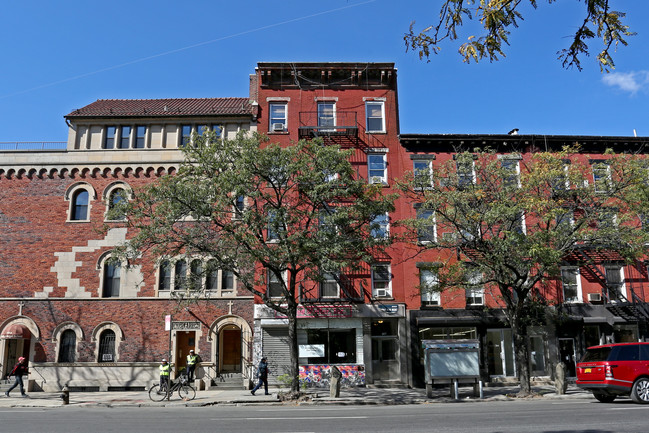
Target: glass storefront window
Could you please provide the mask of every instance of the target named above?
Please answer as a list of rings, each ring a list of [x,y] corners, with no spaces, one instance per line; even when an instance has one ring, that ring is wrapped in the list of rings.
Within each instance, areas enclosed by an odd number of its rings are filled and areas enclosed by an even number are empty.
[[[307,358],[307,364],[331,364],[356,363],[356,329],[306,329],[307,341],[308,345],[320,345],[324,346],[324,357],[311,357]]]

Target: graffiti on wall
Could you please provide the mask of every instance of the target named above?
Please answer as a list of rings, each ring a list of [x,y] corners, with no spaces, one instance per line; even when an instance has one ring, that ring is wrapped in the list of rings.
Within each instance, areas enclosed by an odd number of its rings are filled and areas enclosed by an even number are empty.
[[[325,364],[319,365],[303,365],[299,366],[299,374],[301,382],[306,383],[307,387],[314,388],[327,388],[330,386],[331,374],[331,365]],[[365,386],[365,373],[362,365],[336,365],[342,374],[341,382],[341,387],[352,387]]]

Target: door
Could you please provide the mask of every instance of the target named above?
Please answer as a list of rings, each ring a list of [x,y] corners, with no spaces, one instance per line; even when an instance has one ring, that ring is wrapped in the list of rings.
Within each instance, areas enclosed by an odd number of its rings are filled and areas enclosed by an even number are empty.
[[[17,362],[18,354],[18,339],[6,339],[5,342],[6,363],[5,364],[2,373],[2,377],[4,378],[12,371],[13,367]]]
[[[566,373],[567,377],[576,377],[576,359],[574,339],[572,338],[559,338],[559,344],[560,360],[565,363],[566,367]]]
[[[220,372],[241,372],[241,329],[233,325],[229,325],[220,331],[221,355],[221,361]]]
[[[189,350],[195,349],[195,331],[176,331],[176,341],[175,372],[177,373],[182,370],[186,369],[187,361],[187,355],[189,354]]]
[[[511,329],[492,329],[487,331],[487,360],[489,376],[515,376],[514,351]]]
[[[371,334],[372,346],[372,376],[374,381],[400,380],[400,374],[399,352],[398,335],[398,322],[395,320],[376,320],[372,322]]]

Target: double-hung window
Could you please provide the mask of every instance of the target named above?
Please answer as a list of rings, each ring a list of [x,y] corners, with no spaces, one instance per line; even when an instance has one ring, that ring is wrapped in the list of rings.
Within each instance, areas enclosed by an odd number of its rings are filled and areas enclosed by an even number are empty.
[[[269,103],[269,132],[285,132],[287,129],[287,103]]]
[[[368,169],[369,183],[378,183],[387,184],[387,170],[386,153],[369,153],[368,156]]]
[[[391,270],[389,264],[378,264],[372,266],[371,279],[372,277],[372,294],[374,298],[388,298],[392,296],[391,285]]]
[[[568,303],[581,302],[580,275],[578,267],[561,267],[561,278],[563,293],[563,300]]]
[[[415,189],[419,190],[430,189],[433,185],[433,179],[432,160],[428,159],[414,159],[413,162],[413,180]]]
[[[87,190],[83,189],[80,189],[74,193],[71,206],[72,214],[71,220],[79,221],[83,221],[88,219],[89,198],[89,194]]]
[[[366,111],[366,128],[367,132],[374,133],[385,133],[385,122],[384,101],[367,101],[365,105]]]
[[[419,270],[420,284],[420,293],[422,306],[440,306],[440,293],[437,289],[439,282],[436,270],[422,268]]]
[[[332,131],[336,125],[335,110],[335,102],[318,102],[317,106],[318,126],[318,131]]]
[[[466,299],[466,306],[477,306],[484,305],[484,288],[482,285],[482,281],[483,277],[482,273],[473,270],[469,270],[466,275],[466,287],[465,291]]]
[[[190,144],[191,140],[192,126],[190,125],[182,125],[181,128],[181,138],[180,147],[184,147]]]
[[[107,126],[106,129],[106,135],[105,135],[103,148],[106,149],[113,149],[115,146],[116,126]]]
[[[436,226],[434,216],[434,210],[420,206],[416,208],[417,226],[417,239],[418,243],[428,243],[436,241]]]
[[[269,269],[267,269],[267,291],[268,297],[281,297],[284,295],[283,284],[282,280],[280,279],[276,273]],[[283,274],[283,278],[285,278],[285,274]]]
[[[136,129],[136,134],[134,146],[135,148],[140,149],[145,148],[146,130],[146,126],[137,126]]]
[[[503,183],[505,187],[510,188],[517,188],[520,186],[519,179],[519,171],[520,169],[519,160],[514,158],[502,158],[501,161],[501,165],[503,176]]]
[[[593,163],[592,167],[593,171],[593,177],[595,192],[601,193],[608,192],[610,185],[610,169],[609,165],[603,162],[597,162]]]
[[[121,149],[128,149],[130,146],[131,127],[129,126],[122,126],[120,130],[120,134],[119,147]]]
[[[459,188],[471,186],[474,182],[475,177],[474,168],[474,160],[463,156],[462,158],[457,159],[456,164],[458,183]]]
[[[103,280],[102,297],[108,298],[109,297],[119,297],[120,287],[120,279],[121,267],[119,263],[106,262],[103,268]]]
[[[383,213],[376,216],[373,220],[370,226],[370,233],[373,238],[378,239],[386,239],[389,234],[389,217],[387,213]]]
[[[340,290],[336,276],[334,273],[326,272],[322,272],[322,281],[320,285],[321,298],[340,298]]]

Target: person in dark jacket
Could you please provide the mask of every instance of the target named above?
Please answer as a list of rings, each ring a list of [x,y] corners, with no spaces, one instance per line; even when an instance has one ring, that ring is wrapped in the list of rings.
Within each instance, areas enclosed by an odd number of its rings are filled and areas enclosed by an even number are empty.
[[[5,393],[6,397],[9,397],[10,392],[19,385],[22,398],[23,397],[28,397],[24,389],[23,379],[23,375],[27,374],[28,370],[26,365],[26,361],[24,357],[19,357],[18,362],[8,376],[15,376],[15,382]]]
[[[257,373],[259,380],[258,384],[255,386],[251,392],[252,395],[255,395],[255,392],[264,384],[265,394],[270,395],[268,391],[268,375],[270,372],[268,366],[266,357],[262,357],[262,358],[259,364]]]

